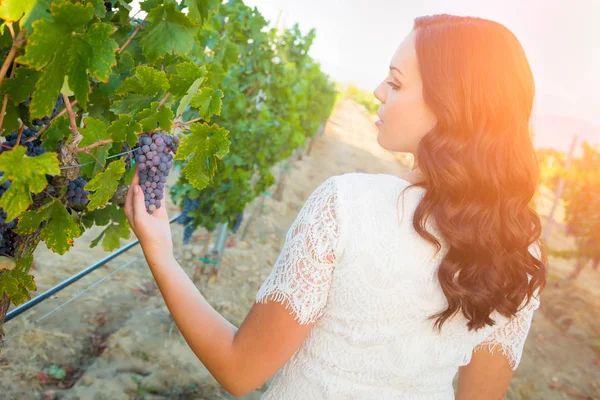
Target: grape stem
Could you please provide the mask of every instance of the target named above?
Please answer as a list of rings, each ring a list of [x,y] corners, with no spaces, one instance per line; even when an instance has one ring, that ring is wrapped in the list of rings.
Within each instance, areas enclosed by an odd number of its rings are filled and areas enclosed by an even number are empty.
[[[132,34],[127,40],[119,49],[117,52],[117,54],[121,54],[125,49],[131,42],[136,35],[138,33],[146,19],[146,17],[145,17],[136,28],[133,32]]]
[[[12,39],[14,42],[15,38],[15,34],[14,29],[12,23],[13,22],[8,22],[6,26],[7,26],[11,34]]]
[[[20,140],[22,135],[22,133],[24,129],[24,125],[21,125],[18,131],[17,141],[16,142],[15,147],[20,144]]]
[[[172,128],[179,127],[191,124],[198,121],[202,120],[202,118],[197,118],[187,121],[176,123],[172,125]]]
[[[73,110],[72,105],[67,95],[62,94],[70,122],[70,128],[73,135],[73,144],[77,145],[83,138],[81,134],[78,132],[77,127],[76,121],[75,114]]]
[[[39,138],[42,134],[48,127],[47,125],[44,125],[36,134],[30,137],[30,138],[26,140],[26,142],[30,142],[34,141]]]

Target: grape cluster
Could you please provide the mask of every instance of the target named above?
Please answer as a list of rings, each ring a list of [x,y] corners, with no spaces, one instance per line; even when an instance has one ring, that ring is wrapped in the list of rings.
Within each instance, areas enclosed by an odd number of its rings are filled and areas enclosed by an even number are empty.
[[[177,136],[171,137],[160,132],[156,132],[151,135],[145,134],[141,135],[138,141],[136,155],[137,168],[139,172],[140,183],[145,195],[145,203],[147,211],[151,214],[159,207],[164,196],[164,188],[168,175],[173,164],[173,153],[175,153],[179,144],[179,139]]]
[[[198,209],[200,204],[200,198],[191,199],[188,197],[184,197],[184,205],[181,212],[178,222],[184,226],[183,244],[189,244],[195,229],[193,221],[194,217],[189,215],[190,211],[194,211]]]
[[[19,144],[27,147],[26,154],[31,157],[40,155],[45,153],[46,151],[42,145],[41,139],[36,139],[30,142],[26,141],[33,136],[38,132],[32,128],[25,128],[22,133]],[[17,144],[18,132],[13,132],[8,136],[6,142],[2,145],[2,150],[6,150],[11,149]]]
[[[9,222],[6,219],[7,215],[4,210],[0,208],[0,255],[5,255],[12,256],[13,254],[16,235],[13,230],[16,227],[17,219]],[[0,187],[0,199],[5,191],[10,187],[11,183],[10,181],[5,181]],[[1,172],[0,176],[3,175]]]
[[[242,213],[238,213],[235,215],[235,219],[232,229],[233,234],[236,234],[240,227],[242,223],[243,219],[243,211]]]
[[[82,177],[78,177],[73,181],[69,181],[67,185],[67,189],[66,198],[71,205],[76,206],[86,205],[89,201],[88,197],[89,193],[85,188],[86,182]]]

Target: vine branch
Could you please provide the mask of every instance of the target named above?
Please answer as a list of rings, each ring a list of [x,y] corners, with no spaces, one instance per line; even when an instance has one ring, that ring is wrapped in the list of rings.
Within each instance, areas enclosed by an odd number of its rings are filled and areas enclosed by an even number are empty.
[[[77,128],[75,114],[73,110],[72,105],[67,95],[63,94],[63,98],[70,121],[70,128],[73,135],[73,143],[78,144],[82,139],[82,137]]]
[[[13,42],[13,45],[6,58],[0,70],[0,85],[1,85],[6,75],[6,74],[16,55],[18,50],[23,42],[23,38],[25,34],[25,30],[21,30]]]
[[[131,42],[137,34],[141,28],[146,19],[146,17],[145,17],[136,28],[133,32],[132,34],[127,40],[119,49],[117,52],[117,54],[121,54],[125,49]]]

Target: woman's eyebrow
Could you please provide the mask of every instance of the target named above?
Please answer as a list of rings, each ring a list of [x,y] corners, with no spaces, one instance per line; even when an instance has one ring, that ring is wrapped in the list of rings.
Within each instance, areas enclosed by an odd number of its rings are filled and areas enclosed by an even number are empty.
[[[404,76],[400,70],[396,67],[394,66],[390,66],[389,69],[391,70],[395,70],[400,73],[400,74]]]

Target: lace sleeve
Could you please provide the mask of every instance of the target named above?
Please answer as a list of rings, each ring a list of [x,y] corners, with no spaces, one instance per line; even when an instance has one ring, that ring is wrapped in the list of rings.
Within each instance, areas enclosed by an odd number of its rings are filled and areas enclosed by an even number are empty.
[[[513,371],[516,370],[520,362],[525,342],[529,332],[534,312],[540,306],[539,293],[539,288],[534,293],[529,303],[519,311],[502,326],[497,329],[474,349],[476,350],[486,349],[492,353],[499,348],[508,360]],[[539,246],[533,244],[530,248],[530,252],[539,259],[541,256]]]
[[[286,309],[291,309],[296,321],[300,324],[314,323],[323,313],[323,309],[326,303],[334,269],[339,259],[339,230],[337,206],[337,190],[334,177],[326,180],[311,194],[288,231],[283,248],[270,274],[261,286],[256,296],[256,303],[265,303],[269,298],[280,303],[287,299]]]

